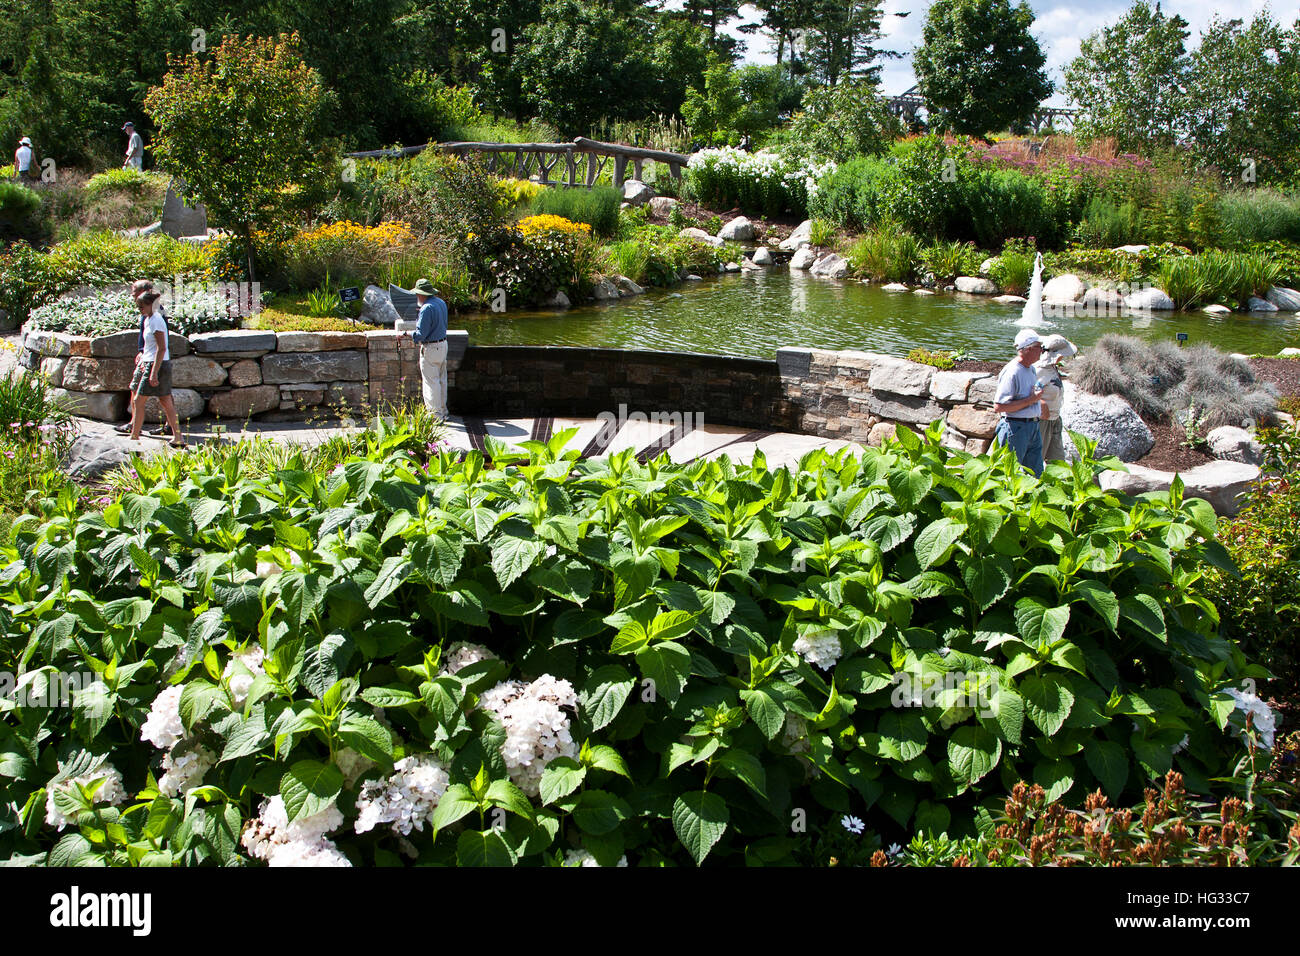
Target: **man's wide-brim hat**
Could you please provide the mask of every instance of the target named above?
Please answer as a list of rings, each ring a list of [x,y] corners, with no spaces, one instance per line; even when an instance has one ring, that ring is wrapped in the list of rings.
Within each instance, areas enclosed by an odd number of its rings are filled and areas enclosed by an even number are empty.
[[[430,296],[435,296],[439,293],[428,279],[422,278],[416,282],[411,291],[415,293]]]

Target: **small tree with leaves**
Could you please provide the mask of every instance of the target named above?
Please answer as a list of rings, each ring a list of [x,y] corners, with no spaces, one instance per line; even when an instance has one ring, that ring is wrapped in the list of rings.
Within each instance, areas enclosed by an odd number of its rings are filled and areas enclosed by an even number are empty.
[[[213,222],[236,236],[247,257],[250,280],[256,279],[252,255],[258,230],[276,232],[286,227],[317,197],[338,163],[336,152],[328,146],[325,129],[331,98],[316,71],[301,61],[296,34],[276,38],[228,37],[206,59],[196,54],[168,59],[171,67],[161,86],[150,89],[144,107],[156,126],[152,149],[161,166],[180,177],[186,200],[204,204]]]

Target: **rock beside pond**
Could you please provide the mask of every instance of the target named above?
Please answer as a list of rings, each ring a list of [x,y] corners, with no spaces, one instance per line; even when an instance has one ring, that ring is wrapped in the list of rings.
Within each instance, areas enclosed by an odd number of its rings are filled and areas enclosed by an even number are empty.
[[[1219,516],[1232,516],[1238,513],[1240,505],[1238,499],[1260,475],[1260,468],[1254,465],[1230,461],[1214,461],[1181,473],[1185,498],[1200,498],[1207,501]],[[1175,474],[1135,465],[1130,465],[1128,473],[1107,470],[1097,477],[1102,488],[1137,495],[1148,492],[1168,490]]]
[[[748,242],[754,240],[756,233],[754,227],[750,220],[743,215],[727,222],[718,232],[718,237],[726,241]]]
[[[1090,312],[1107,314],[1116,313],[1124,306],[1124,298],[1118,291],[1104,288],[1094,287],[1087,289],[1079,303],[1082,308]]]
[[[732,261],[726,263],[722,268],[723,271],[730,273],[740,271],[741,267],[739,263]]]
[[[905,292],[909,291],[908,287],[902,283],[887,283],[881,287],[883,291],[894,292]]]
[[[643,288],[633,281],[625,276],[613,276],[613,280],[621,297],[628,297],[640,295],[644,292]]]
[[[806,245],[810,245],[811,229],[812,224],[811,220],[805,220],[799,224],[787,238],[781,242],[779,248],[785,251],[794,251]]]
[[[764,247],[756,249],[752,258],[753,263],[760,266],[769,266],[773,264],[774,260],[772,254],[768,248]]]
[[[1154,446],[1155,440],[1150,430],[1127,401],[1116,395],[1100,396],[1086,392],[1070,383],[1065,382],[1061,417],[1065,428],[1078,432],[1099,443],[1096,452],[1099,458],[1112,455],[1126,462],[1134,461],[1146,455]]]
[[[1136,255],[1144,252],[1148,250],[1149,246],[1145,244],[1129,244],[1116,247],[1111,251],[1123,252]]]
[[[790,269],[806,270],[810,268],[816,260],[816,256],[812,249],[806,246],[797,248],[790,262]]]
[[[1176,307],[1171,297],[1162,290],[1153,287],[1139,290],[1128,295],[1123,300],[1126,307],[1130,309],[1142,311],[1155,310],[1172,310]]]
[[[1053,278],[1044,284],[1042,295],[1043,303],[1072,304],[1080,300],[1087,290],[1087,285],[1075,274],[1064,274]]]
[[[1300,357],[1300,348],[1289,347],[1281,350],[1278,354],[1281,357]]]
[[[1247,311],[1251,312],[1266,313],[1270,313],[1279,311],[1278,306],[1268,300],[1253,296],[1248,299],[1247,306]]]
[[[1027,302],[1026,297],[1010,294],[1004,294],[993,297],[992,301],[1001,304],[1023,304]]]
[[[571,307],[571,303],[566,293],[562,290],[556,290],[554,294],[541,303],[545,307],[555,308],[567,310]]]
[[[1210,431],[1206,437],[1210,453],[1217,459],[1226,460],[1259,466],[1262,460],[1262,448],[1249,431],[1235,426],[1221,426]]]
[[[723,245],[724,240],[718,237],[711,235],[702,229],[695,227],[688,227],[683,229],[679,232],[679,236],[692,239],[716,247]]]
[[[995,295],[998,291],[997,286],[992,280],[980,277],[963,276],[957,278],[954,283],[957,291],[971,294],[986,295]]]
[[[928,289],[924,288],[919,288],[912,290],[914,294],[924,296],[931,296],[935,294],[933,290]]]
[[[639,180],[633,179],[625,182],[623,186],[623,200],[631,205],[638,206],[646,203],[655,197],[654,190],[645,183]]]
[[[815,260],[811,267],[811,274],[820,277],[835,279],[843,279],[848,275],[849,267],[847,260],[835,253],[829,253]]]
[[[986,276],[990,274],[992,267],[995,262],[995,258],[986,258],[981,264],[978,271],[981,276]]]
[[[1207,314],[1216,315],[1230,313],[1232,310],[1225,305],[1216,303],[1204,307],[1202,311]]]
[[[594,298],[598,301],[609,301],[616,300],[620,297],[618,289],[614,282],[607,278],[603,278],[594,285],[592,292]]]
[[[1300,312],[1300,291],[1283,287],[1273,286],[1268,291],[1266,295],[1267,300],[1275,306],[1279,311]]]

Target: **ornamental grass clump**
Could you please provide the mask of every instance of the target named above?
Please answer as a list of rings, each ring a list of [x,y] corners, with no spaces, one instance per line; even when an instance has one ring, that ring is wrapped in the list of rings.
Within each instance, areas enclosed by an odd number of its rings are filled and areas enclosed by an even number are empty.
[[[1212,429],[1221,425],[1271,421],[1277,408],[1277,392],[1270,384],[1258,382],[1248,363],[1205,345],[1182,348],[1167,342],[1150,343],[1133,337],[1106,335],[1071,364],[1071,379],[1076,386],[1095,395],[1117,395],[1126,400],[1143,418],[1164,422],[1194,407],[1203,424]]]
[[[1210,792],[1244,752],[1237,712],[1245,680],[1263,673],[1223,636],[1203,579],[1212,567],[1229,567],[1209,505],[1172,489],[1135,499],[1100,489],[1091,444],[1079,438],[1081,462],[1050,464],[1046,482],[1027,474],[1006,448],[983,458],[945,448],[938,423],[921,436],[904,429],[881,449],[809,453],[794,470],[728,461],[638,463],[632,451],[590,461],[565,448],[575,429],[518,450],[489,437],[482,452],[450,452],[376,434],[360,454],[312,466],[300,455],[266,471],[237,456],[157,472],[98,511],[85,513],[70,495],[39,500],[0,552],[0,671],[96,669],[100,689],[66,707],[0,711],[0,753],[12,754],[0,779],[0,859],[29,864],[559,865],[587,854],[602,866],[808,862],[864,827],[964,831],[1005,800],[1004,780],[1048,780],[1053,798],[1078,801],[1099,788],[1113,801],[1138,799],[1149,780],[1176,769],[1195,793]],[[120,806],[61,785],[110,764],[122,774]],[[807,811],[809,832],[790,831],[795,809]],[[69,826],[45,824],[51,798]],[[901,680],[940,691],[899,694]]]

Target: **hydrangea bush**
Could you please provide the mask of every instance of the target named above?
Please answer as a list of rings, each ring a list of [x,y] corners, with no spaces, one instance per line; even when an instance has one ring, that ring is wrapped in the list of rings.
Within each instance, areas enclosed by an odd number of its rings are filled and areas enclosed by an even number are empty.
[[[1147,781],[1176,768],[1193,791],[1206,792],[1258,734],[1240,706],[1245,679],[1261,675],[1218,630],[1202,579],[1211,565],[1228,567],[1209,507],[1173,489],[1132,499],[1099,489],[1090,445],[1077,465],[1052,464],[1041,482],[1022,471],[1005,449],[990,459],[942,448],[940,425],[861,454],[812,452],[795,471],[727,462],[639,464],[629,452],[590,462],[562,450],[572,430],[519,452],[488,438],[487,457],[380,449],[317,475],[295,460],[269,477],[242,476],[236,458],[122,497],[99,513],[81,514],[70,497],[45,501],[0,554],[0,668],[38,677],[87,669],[99,677],[62,707],[0,705],[0,858],[50,864],[489,865],[623,865],[807,861],[817,845],[873,830],[969,833],[1021,778],[1041,785],[1049,800],[1074,800],[1099,787],[1114,800],[1137,797]],[[989,708],[970,701],[973,686],[995,685]]]
[[[128,291],[112,290],[85,296],[63,298],[37,308],[30,313],[29,328],[77,335],[98,336],[135,328],[140,323],[140,312]],[[185,289],[179,300],[178,308],[167,316],[169,327],[179,334],[190,335],[239,326],[239,302],[223,293]]]
[[[836,169],[835,162],[819,162],[801,157],[791,151],[784,153],[768,149],[753,153],[732,147],[701,150],[692,155],[687,168],[688,184],[701,201],[727,207],[733,205],[771,215],[786,213],[806,214],[811,200],[816,196],[819,180]]]

